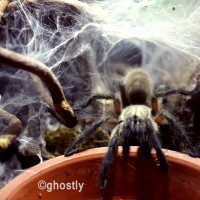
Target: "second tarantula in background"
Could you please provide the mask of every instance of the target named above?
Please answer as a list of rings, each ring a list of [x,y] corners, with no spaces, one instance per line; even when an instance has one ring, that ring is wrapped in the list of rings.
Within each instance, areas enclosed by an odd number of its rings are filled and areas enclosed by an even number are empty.
[[[136,138],[143,152],[146,156],[150,156],[151,149],[154,148],[161,168],[163,171],[167,171],[169,167],[164,154],[161,149],[161,143],[158,135],[159,131],[160,126],[168,124],[180,138],[184,145],[193,152],[193,148],[188,139],[185,131],[170,113],[165,110],[159,111],[158,107],[157,98],[153,94],[153,85],[152,80],[149,74],[145,69],[140,68],[136,68],[129,71],[125,77],[123,82],[120,87],[121,97],[122,101],[120,106],[120,102],[115,95],[104,95],[100,94],[91,96],[82,107],[84,107],[88,105],[92,99],[113,99],[116,111],[119,115],[117,125],[112,130],[108,146],[108,150],[103,160],[100,176],[99,188],[103,190],[106,186],[109,170],[116,154],[118,145],[122,142],[123,152],[128,153],[133,138]],[[65,152],[65,156],[72,155],[83,141],[87,138],[99,127],[109,119],[106,117],[94,123],[90,128],[85,131],[69,146]],[[120,107],[123,107],[121,112]],[[165,96],[164,92],[163,96]],[[162,94],[158,95],[162,96]]]

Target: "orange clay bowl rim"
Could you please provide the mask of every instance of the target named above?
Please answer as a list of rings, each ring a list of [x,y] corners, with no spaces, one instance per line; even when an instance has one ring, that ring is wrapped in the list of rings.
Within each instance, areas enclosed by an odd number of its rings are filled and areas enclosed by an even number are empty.
[[[108,147],[103,147],[99,148],[95,148],[78,153],[68,157],[63,156],[59,156],[49,160],[43,162],[37,165],[26,170],[21,174],[15,178],[9,183],[0,190],[0,197],[5,198],[13,192],[17,187],[21,187],[21,189],[25,185],[27,180],[30,181],[39,173],[40,174],[45,171],[57,167],[64,165],[68,165],[72,163],[77,160],[82,161],[89,159],[103,157],[107,151]],[[175,151],[163,149],[162,150],[167,158],[168,161],[172,161],[175,163],[181,163],[185,166],[191,167],[191,163],[192,164],[194,169],[195,167],[200,173],[200,158],[193,158],[188,155],[184,154]],[[139,147],[135,146],[134,147],[130,147],[130,156],[136,156]],[[118,147],[118,155],[122,155],[122,147]],[[155,151],[152,151],[152,154],[155,154]]]

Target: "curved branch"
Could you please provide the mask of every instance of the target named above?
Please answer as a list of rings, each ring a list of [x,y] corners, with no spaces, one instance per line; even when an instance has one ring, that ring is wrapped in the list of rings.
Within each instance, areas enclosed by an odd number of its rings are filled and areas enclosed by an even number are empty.
[[[23,55],[14,52],[1,47],[0,48],[0,62],[8,65],[13,67],[14,68],[24,70],[32,73],[38,76],[46,86],[48,89],[51,95],[53,101],[53,105],[50,105],[51,109],[55,111],[55,114],[60,121],[65,125],[70,128],[74,127],[77,123],[77,118],[73,111],[72,107],[70,106],[65,97],[62,87],[56,77],[50,69],[44,64],[38,61]]]

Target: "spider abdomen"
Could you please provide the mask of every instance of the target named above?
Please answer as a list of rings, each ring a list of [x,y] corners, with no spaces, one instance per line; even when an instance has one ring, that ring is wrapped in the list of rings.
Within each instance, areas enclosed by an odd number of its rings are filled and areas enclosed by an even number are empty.
[[[148,72],[145,70],[141,68],[135,68],[128,72],[124,80],[124,84],[125,94],[130,105],[131,104],[147,104],[148,98],[151,97],[153,90],[153,83],[151,78]]]

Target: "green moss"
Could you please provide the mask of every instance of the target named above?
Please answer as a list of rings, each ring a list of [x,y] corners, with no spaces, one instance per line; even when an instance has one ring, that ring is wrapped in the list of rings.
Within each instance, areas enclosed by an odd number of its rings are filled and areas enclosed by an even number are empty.
[[[60,126],[60,128],[58,130],[54,131],[47,130],[44,136],[44,140],[46,141],[46,147],[47,151],[51,153],[56,156],[64,154],[64,150],[70,145],[77,136],[78,134],[78,132],[74,129],[67,128],[63,126]]]
[[[8,148],[12,143],[15,139],[17,137],[14,135],[1,135],[0,138],[0,154],[7,150]]]
[[[70,129],[62,126],[55,132],[47,130],[44,138],[46,142],[46,147],[47,151],[56,156],[64,154],[65,149],[78,137],[80,133],[79,133],[74,129]],[[107,146],[109,138],[108,132],[100,128],[98,130],[93,133],[91,137],[81,144],[78,150],[78,152],[83,151],[87,149],[98,147]]]
[[[107,131],[103,129],[99,128],[100,129],[97,129],[89,139],[82,143],[78,150],[78,152],[93,148],[99,147],[103,147],[108,145],[109,135]]]

